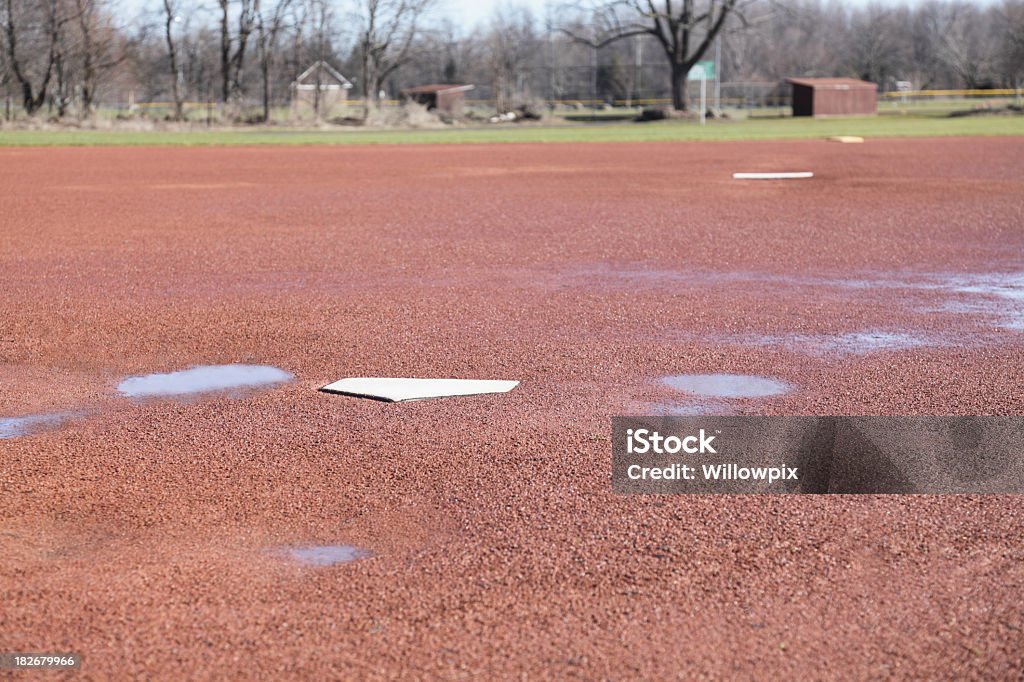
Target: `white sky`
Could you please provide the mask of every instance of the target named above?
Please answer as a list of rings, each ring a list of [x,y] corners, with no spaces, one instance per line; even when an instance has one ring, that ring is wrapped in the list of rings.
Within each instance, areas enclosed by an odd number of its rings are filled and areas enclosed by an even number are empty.
[[[482,22],[486,22],[498,7],[514,8],[525,7],[531,10],[537,20],[542,22],[548,6],[556,7],[574,4],[572,0],[436,0],[436,6],[430,15],[437,20],[447,18],[465,31]],[[162,0],[111,0],[113,6],[120,9],[119,14],[126,20],[135,19],[144,8],[152,16],[156,16],[162,9]],[[349,12],[358,0],[332,0],[339,14]],[[902,4],[907,1],[912,4],[923,0],[879,0],[883,4]],[[214,0],[193,0],[196,4],[214,7]],[[975,4],[981,6],[989,4],[996,0],[970,0]],[[876,0],[846,0],[848,4],[857,5]]]
[[[544,10],[547,0],[519,0],[512,2],[508,0],[439,0],[439,6],[435,13],[440,16],[447,16],[454,22],[468,29],[473,25],[481,21],[486,21],[498,6],[505,6],[509,7],[522,6],[529,8],[538,19],[542,19],[544,15]]]
[[[437,6],[432,13],[433,17],[439,19],[446,17],[467,30],[477,23],[487,20],[498,6],[510,7],[523,6],[529,8],[539,20],[543,18],[545,5],[549,3],[557,4],[566,0],[437,0]],[[120,13],[125,19],[134,18],[143,10],[155,13],[163,9],[160,0],[114,0],[114,5],[121,9]],[[334,0],[340,11],[352,4],[353,0]]]

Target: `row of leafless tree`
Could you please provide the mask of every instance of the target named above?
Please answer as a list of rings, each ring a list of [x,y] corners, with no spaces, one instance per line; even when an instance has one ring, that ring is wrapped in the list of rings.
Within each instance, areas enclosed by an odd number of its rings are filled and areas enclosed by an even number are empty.
[[[968,0],[925,0],[913,3],[845,3],[841,0],[619,0],[551,4],[539,16],[511,3],[499,7],[488,21],[469,28],[439,14],[432,0],[148,0],[145,10],[134,18],[117,11],[114,0],[0,0],[0,89],[8,105],[31,115],[44,111],[53,116],[91,116],[99,104],[121,101],[129,91],[140,101],[173,102],[173,117],[182,118],[190,100],[217,101],[235,116],[256,105],[261,119],[289,98],[289,83],[309,65],[322,60],[337,67],[353,82],[371,110],[384,92],[393,94],[403,86],[431,82],[475,83],[478,97],[491,99],[500,111],[534,100],[671,98],[677,110],[689,107],[687,75],[697,61],[716,58],[720,79],[733,82],[774,84],[786,76],[856,76],[877,82],[884,90],[908,80],[918,89],[1016,87],[1024,86],[1024,0],[1000,0],[984,6]]]

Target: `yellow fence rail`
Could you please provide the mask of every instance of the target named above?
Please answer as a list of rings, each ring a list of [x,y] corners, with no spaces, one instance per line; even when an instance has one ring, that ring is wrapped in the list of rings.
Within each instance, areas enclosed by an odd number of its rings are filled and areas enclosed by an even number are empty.
[[[176,104],[172,101],[165,102],[161,101],[155,102],[137,102],[131,105],[138,108],[173,108]],[[199,107],[217,107],[219,103],[211,101],[212,102],[183,102],[182,105],[186,108],[190,107],[194,108]]]
[[[915,98],[925,98],[929,97],[936,98],[977,97],[993,97],[1020,96],[1024,93],[1023,89],[964,89],[962,90],[936,90],[896,91],[881,93],[882,96],[888,99]]]

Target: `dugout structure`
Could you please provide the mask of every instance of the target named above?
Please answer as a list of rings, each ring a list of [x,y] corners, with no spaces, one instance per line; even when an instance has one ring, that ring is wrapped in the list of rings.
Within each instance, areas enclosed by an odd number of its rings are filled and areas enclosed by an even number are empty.
[[[462,117],[465,101],[465,93],[473,89],[475,85],[449,84],[430,84],[405,89],[400,92],[404,101],[413,101],[426,106],[430,110],[434,110],[455,117]]]
[[[871,82],[850,78],[787,78],[786,82],[792,85],[792,104],[793,116],[835,116],[872,115],[877,113],[877,85]]]

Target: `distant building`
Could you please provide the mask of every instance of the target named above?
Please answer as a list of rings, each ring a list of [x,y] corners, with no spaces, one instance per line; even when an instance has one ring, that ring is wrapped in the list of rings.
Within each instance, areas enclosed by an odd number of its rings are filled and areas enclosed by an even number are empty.
[[[318,108],[321,119],[344,108],[347,102],[347,93],[354,85],[327,63],[322,61],[317,61],[291,83],[292,96],[292,114],[297,118],[310,118],[315,116]]]
[[[792,85],[792,102],[793,116],[826,116],[869,115],[877,113],[877,85],[866,81],[850,78],[787,78],[786,82]]]
[[[466,92],[473,89],[475,85],[441,84],[429,84],[401,90],[403,100],[416,102],[424,105],[430,110],[435,110],[456,117],[463,115]]]

